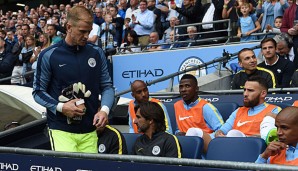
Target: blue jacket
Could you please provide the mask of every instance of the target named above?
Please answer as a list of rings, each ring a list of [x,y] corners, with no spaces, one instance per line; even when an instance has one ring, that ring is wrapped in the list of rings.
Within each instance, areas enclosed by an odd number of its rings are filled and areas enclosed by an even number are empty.
[[[105,56],[103,50],[92,44],[88,44],[85,46],[68,46],[64,39],[56,44],[49,47],[41,52],[38,59],[37,66],[34,76],[33,91],[33,95],[36,102],[47,108],[47,115],[48,125],[50,129],[56,129],[68,132],[77,133],[86,133],[94,130],[93,121],[94,116],[97,112],[99,107],[104,105],[111,109],[114,101],[114,91],[108,70]],[[85,99],[86,112],[80,124],[67,124],[67,120],[66,116],[56,110],[59,95],[61,95],[61,91],[68,86],[76,82],[81,82],[86,85],[86,90],[91,90],[91,96]],[[101,105],[98,99],[100,93],[102,96]]]

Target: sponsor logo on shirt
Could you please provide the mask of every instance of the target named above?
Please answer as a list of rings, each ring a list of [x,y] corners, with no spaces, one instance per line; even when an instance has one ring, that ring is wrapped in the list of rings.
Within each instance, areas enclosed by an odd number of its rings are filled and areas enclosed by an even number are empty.
[[[252,122],[254,121],[247,121],[241,122],[240,119],[237,123],[237,126],[240,127],[248,123]]]
[[[180,121],[191,118],[192,117],[194,116],[187,116],[183,117],[179,116],[179,119]]]

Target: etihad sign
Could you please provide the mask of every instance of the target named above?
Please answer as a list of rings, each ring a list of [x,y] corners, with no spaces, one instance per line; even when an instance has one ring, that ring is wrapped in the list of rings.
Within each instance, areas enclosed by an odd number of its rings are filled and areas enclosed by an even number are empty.
[[[33,165],[30,167],[30,171],[62,171],[62,169],[58,167],[54,167],[44,166]]]
[[[18,164],[12,163],[0,163],[0,168],[1,170],[12,171],[17,171],[19,168]]]

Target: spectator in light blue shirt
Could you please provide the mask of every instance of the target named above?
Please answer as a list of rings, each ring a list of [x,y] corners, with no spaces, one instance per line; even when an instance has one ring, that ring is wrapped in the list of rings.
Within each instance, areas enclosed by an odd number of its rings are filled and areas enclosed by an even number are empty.
[[[147,9],[147,1],[145,0],[141,0],[139,6],[139,7],[141,11],[135,15],[133,13],[132,18],[132,19],[130,23],[130,27],[134,29],[136,32],[139,38],[139,43],[144,46],[149,44],[149,36],[152,31],[153,33],[154,27],[154,13],[151,11]]]

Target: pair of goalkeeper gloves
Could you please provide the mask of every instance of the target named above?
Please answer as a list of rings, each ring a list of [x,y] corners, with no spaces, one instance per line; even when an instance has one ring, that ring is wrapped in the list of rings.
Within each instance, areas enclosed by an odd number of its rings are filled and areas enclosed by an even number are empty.
[[[86,112],[86,108],[84,102],[85,104],[84,98],[88,98],[91,94],[90,90],[87,90],[86,92],[86,87],[83,83],[79,82],[77,83],[75,83],[67,87],[62,90],[62,94],[58,97],[58,100],[61,102],[67,102],[73,99],[81,99],[77,101],[76,102],[76,106],[80,108],[81,109],[83,109],[84,113]],[[67,116],[67,120],[68,124],[76,123],[80,123],[81,119],[82,121],[82,116],[76,116],[72,118],[68,117]]]

